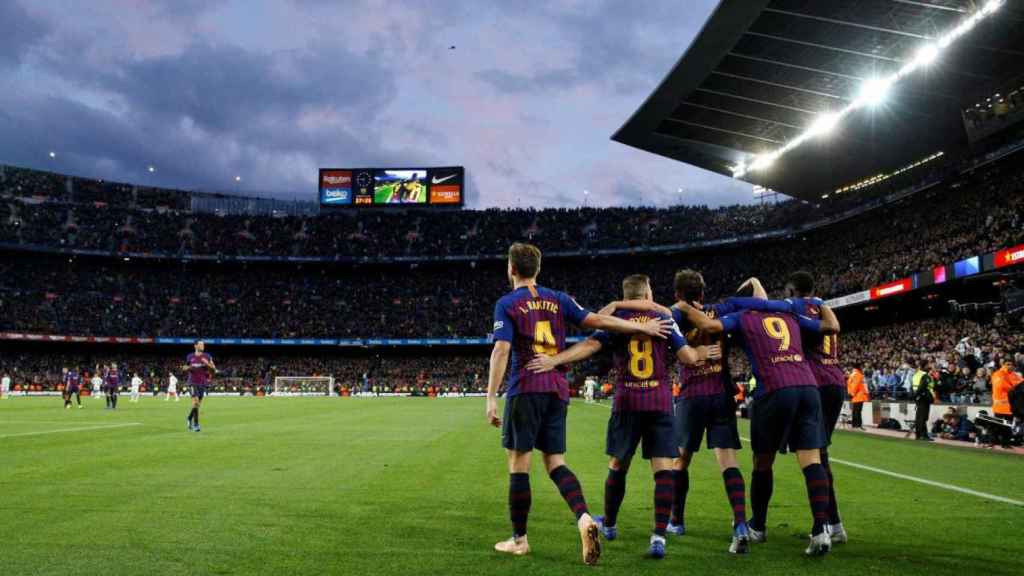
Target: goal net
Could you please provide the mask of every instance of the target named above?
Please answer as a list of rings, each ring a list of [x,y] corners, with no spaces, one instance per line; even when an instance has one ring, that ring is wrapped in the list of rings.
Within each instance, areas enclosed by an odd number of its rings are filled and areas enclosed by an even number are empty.
[[[334,378],[331,376],[310,376],[306,377],[288,376],[278,376],[274,378],[273,396],[329,396],[333,394],[334,386]]]

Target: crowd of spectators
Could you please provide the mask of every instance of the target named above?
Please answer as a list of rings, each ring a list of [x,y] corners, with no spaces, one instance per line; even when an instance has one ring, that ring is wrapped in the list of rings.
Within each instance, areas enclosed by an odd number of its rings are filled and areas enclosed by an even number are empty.
[[[335,391],[382,393],[424,393],[431,387],[439,393],[481,393],[486,391],[487,350],[437,353],[418,351],[403,355],[389,354],[339,355],[335,352],[271,353],[233,352],[230,347],[213,351],[218,371],[211,390],[222,392],[268,392],[273,390],[275,377],[334,377]],[[62,382],[62,368],[80,371],[86,383],[96,373],[102,374],[111,363],[116,363],[124,375],[138,374],[143,380],[145,390],[151,392],[166,391],[169,374],[175,374],[182,388],[188,375],[182,370],[186,353],[160,352],[105,351],[94,353],[68,352],[0,351],[0,374],[10,374],[14,386],[21,390],[55,391]]]
[[[337,337],[480,337],[489,332],[493,302],[508,289],[504,263],[498,260],[393,264],[201,262],[52,255],[8,251],[0,263],[0,330],[43,333],[126,336]],[[621,277],[638,271],[652,276],[657,299],[670,302],[672,277],[676,269],[690,267],[703,271],[711,298],[728,294],[746,278],[758,275],[770,289],[781,287],[787,274],[798,269],[812,270],[824,297],[848,294],[942,264],[1024,242],[1024,172],[1004,165],[928,190],[885,209],[787,239],[742,246],[726,246],[695,252],[546,258],[540,282],[569,292],[587,307],[598,308],[619,296]]]
[[[991,375],[1007,359],[1014,361],[1017,366],[1024,367],[1024,336],[1019,325],[1011,325],[1004,316],[998,316],[992,324],[986,325],[967,320],[930,319],[878,327],[846,334],[841,337],[841,348],[845,366],[861,366],[874,398],[908,399],[911,395],[911,383],[915,366],[922,357],[932,360],[938,385],[936,391],[941,401],[955,403],[989,403],[991,399]]]
[[[842,366],[848,371],[854,367],[862,368],[873,399],[905,400],[911,397],[911,381],[916,363],[923,357],[933,360],[939,401],[954,404],[991,404],[991,375],[1007,358],[1024,368],[1024,333],[1000,316],[990,325],[949,318],[919,320],[842,334],[840,341]],[[213,352],[219,369],[215,390],[230,392],[272,390],[275,376],[333,376],[336,389],[349,392],[424,393],[431,388],[439,394],[481,393],[486,390],[488,359],[486,346],[458,351],[450,349],[376,352],[372,350],[341,353],[322,349],[301,351],[273,350],[257,353],[221,347]],[[140,374],[148,390],[166,388],[168,374],[174,373],[184,382],[182,367],[185,351],[143,352],[102,348],[99,352],[0,351],[0,372],[10,374],[15,385],[43,390],[57,390],[64,366],[79,370],[88,376],[115,362],[128,374]],[[608,358],[601,356],[572,368],[569,375],[576,388],[590,375],[606,382],[614,378]],[[729,363],[735,381],[746,382],[750,377],[750,368],[741,350],[732,346]],[[671,370],[673,381],[679,376]]]
[[[738,205],[712,209],[705,206],[679,206],[666,209],[640,208],[602,208],[435,211],[431,213],[379,211],[375,212],[324,213],[314,216],[216,214],[192,209],[194,193],[100,181],[0,165],[0,243],[105,251],[179,255],[343,257],[368,258],[407,256],[474,256],[502,254],[510,239],[529,239],[552,251],[580,251],[660,246],[728,238],[791,228],[837,214],[867,199],[949,173],[952,161],[938,161],[893,180],[821,206],[795,200],[761,205]]]

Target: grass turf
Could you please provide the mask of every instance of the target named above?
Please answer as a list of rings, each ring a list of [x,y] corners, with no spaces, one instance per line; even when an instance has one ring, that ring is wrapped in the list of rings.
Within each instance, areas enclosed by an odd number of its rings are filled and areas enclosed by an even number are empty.
[[[692,467],[686,537],[669,537],[668,557],[660,563],[644,558],[652,517],[652,482],[648,464],[637,459],[629,478],[616,542],[607,543],[599,568],[581,566],[573,517],[536,459],[529,530],[533,554],[521,559],[494,554],[492,545],[510,533],[506,503],[507,477],[498,432],[485,425],[483,399],[301,399],[209,398],[203,410],[203,433],[185,431],[187,404],[146,398],[134,405],[122,396],[117,412],[104,411],[102,399],[85,399],[85,410],[62,411],[60,398],[17,398],[0,403],[0,572],[9,576],[25,574],[512,574],[636,574],[677,572],[783,574],[824,571],[830,574],[1020,574],[1024,508],[834,464],[842,514],[852,540],[822,560],[802,557],[810,521],[803,480],[792,456],[779,457],[767,544],[755,546],[747,558],[727,555],[730,515],[719,472],[709,451],[699,452]],[[834,457],[1020,500],[1021,457],[839,432],[832,452]],[[574,402],[570,410],[568,463],[581,479],[591,511],[600,514],[606,461],[602,451],[607,408]],[[28,433],[117,425],[123,427],[24,435]],[[741,460],[749,491],[749,450]]]

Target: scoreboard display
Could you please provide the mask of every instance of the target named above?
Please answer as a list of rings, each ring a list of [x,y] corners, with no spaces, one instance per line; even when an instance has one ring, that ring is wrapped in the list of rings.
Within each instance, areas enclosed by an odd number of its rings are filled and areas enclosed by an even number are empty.
[[[426,207],[430,206],[461,207],[464,202],[464,167],[410,168],[322,168],[319,172],[319,199],[321,207]]]

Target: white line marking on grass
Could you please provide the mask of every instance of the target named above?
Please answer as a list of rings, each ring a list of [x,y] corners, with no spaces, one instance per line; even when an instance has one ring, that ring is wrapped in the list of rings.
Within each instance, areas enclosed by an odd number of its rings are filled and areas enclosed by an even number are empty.
[[[0,435],[0,438],[7,438],[42,435],[57,433],[73,432],[93,430],[119,428],[135,426],[141,426],[142,423],[135,422],[133,423],[128,423],[107,425],[84,427],[70,428],[51,430],[29,432],[10,434]]]
[[[1024,501],[1021,501],[961,487],[894,472],[857,463],[830,457],[830,461],[839,463],[856,468],[923,484],[948,490],[1019,506],[1024,506]]]
[[[860,469],[896,478],[919,483],[943,489],[1019,506],[1024,506],[1024,501],[1021,501],[953,485],[930,480],[923,478],[899,473],[854,462],[841,459],[830,456],[829,461]],[[749,438],[741,437],[742,441],[750,442]]]
[[[835,462],[848,466],[896,478],[919,483],[943,489],[1019,506],[1024,506],[1024,501],[1017,500],[970,489],[913,476],[890,471],[853,462],[832,457],[830,457],[830,462]],[[749,443],[751,439],[741,436],[741,440]],[[589,404],[599,406],[610,407],[603,404]]]

